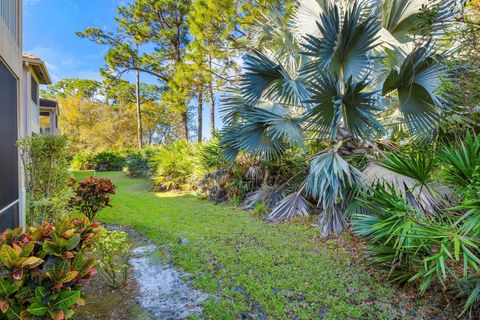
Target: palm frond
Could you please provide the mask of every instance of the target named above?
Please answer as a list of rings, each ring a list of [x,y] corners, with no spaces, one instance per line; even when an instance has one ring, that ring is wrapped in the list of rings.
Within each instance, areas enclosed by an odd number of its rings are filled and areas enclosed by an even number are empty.
[[[365,4],[356,1],[353,5],[348,6],[344,11],[337,5],[330,6],[321,14],[320,23],[317,23],[321,36],[306,35],[304,44],[303,45],[305,50],[304,54],[313,58],[313,60],[307,63],[302,71],[307,77],[315,76],[319,71],[324,72],[327,70],[333,74],[342,75],[345,80],[351,77],[355,79],[362,79],[371,69],[373,62],[370,52],[376,45],[377,35],[380,29],[380,23],[379,18],[375,11],[370,11],[369,15],[365,17],[361,14],[365,9]]]
[[[305,57],[301,55],[299,41],[291,31],[288,21],[283,12],[279,11],[275,6],[269,5],[267,13],[263,13],[261,18],[257,20],[253,28],[253,32],[252,46],[255,48],[259,48],[263,51],[269,52],[277,61],[281,61],[291,78],[295,76],[297,71],[303,63],[305,59]]]
[[[410,131],[414,135],[420,135],[424,132],[434,128],[439,116],[441,108],[447,107],[447,103],[437,92],[441,84],[443,78],[447,77],[447,72],[445,67],[437,62],[433,57],[431,53],[432,49],[429,45],[419,47],[409,54],[402,64],[399,71],[393,69],[383,84],[383,94],[385,95],[397,89],[399,100],[399,108]]]
[[[330,150],[313,158],[308,177],[306,191],[308,195],[318,200],[318,204],[321,204],[324,210],[331,209],[337,204],[341,202],[345,197],[347,189],[351,188],[362,183],[362,173],[352,166],[347,163],[335,150]]]
[[[401,195],[404,200],[418,211],[430,215],[438,214],[439,208],[445,207],[448,201],[454,204],[455,198],[453,195],[453,190],[437,183],[428,183],[426,186],[416,179],[398,172],[397,171],[409,174],[409,170],[416,170],[411,168],[398,168],[403,164],[398,162],[394,164],[391,162],[391,167],[396,168],[396,172],[388,168],[382,163],[370,162],[363,172],[369,185],[375,185],[379,183],[386,183],[396,189]]]
[[[433,152],[426,153],[424,152],[416,152],[408,155],[401,153],[386,153],[384,158],[380,160],[380,165],[392,171],[414,179],[420,184],[424,186],[432,181],[434,171],[437,167],[437,160]]]
[[[255,106],[246,103],[242,96],[231,94],[224,102],[222,114],[225,124],[222,130],[222,145],[226,150],[225,154],[228,159],[233,160],[241,149],[242,150],[252,155],[256,155],[268,160],[276,158],[282,154],[288,145],[301,144],[303,140],[303,135],[301,125],[301,119],[293,117],[288,110],[282,104],[262,101]]]
[[[440,151],[439,156],[447,165],[444,171],[445,180],[455,187],[464,187],[471,183],[475,171],[480,165],[480,138],[477,134],[467,133],[464,139],[459,139],[455,142],[447,145],[444,145]]]
[[[264,184],[257,190],[248,195],[245,200],[242,207],[245,210],[250,210],[254,209],[257,204],[261,203],[265,204],[268,208],[274,208],[280,200],[282,196],[278,186],[271,186]]]
[[[245,71],[242,77],[243,81],[241,86],[243,97],[248,104],[255,105],[262,98],[273,100],[282,103],[293,105],[301,105],[308,93],[301,77],[292,77],[281,63],[273,61],[263,53],[255,50],[244,57]]]
[[[278,204],[269,215],[268,220],[271,221],[281,221],[288,220],[294,217],[301,216],[305,216],[309,215],[310,205],[308,202],[301,194],[301,189],[287,196],[278,203]]]
[[[351,77],[343,86],[343,95],[337,78],[330,74],[323,74],[319,73],[309,85],[310,94],[310,98],[307,102],[313,107],[305,114],[308,119],[307,128],[314,132],[319,136],[330,136],[331,140],[336,137],[339,127],[342,122],[346,129],[351,131],[356,136],[364,137],[369,134],[383,132],[383,126],[376,118],[376,114],[380,109],[377,104],[376,93],[372,92],[364,91],[369,83],[366,79],[355,83]]]
[[[414,43],[415,37],[439,35],[451,21],[460,8],[455,0],[384,0],[382,7],[383,14],[382,25],[384,31],[382,39],[385,43],[393,44],[405,52],[410,52],[414,47]]]
[[[321,13],[325,11],[331,4],[332,0],[298,0],[298,7],[295,12],[293,22],[294,20],[294,30],[299,37],[302,37],[306,35],[310,35],[316,37],[321,37],[322,35],[318,27],[317,28],[317,23],[321,23],[320,18]]]

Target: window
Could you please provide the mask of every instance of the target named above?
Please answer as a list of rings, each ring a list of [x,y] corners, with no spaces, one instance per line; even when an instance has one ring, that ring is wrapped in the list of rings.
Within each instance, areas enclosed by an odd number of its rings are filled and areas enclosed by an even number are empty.
[[[32,101],[36,104],[38,104],[38,94],[39,88],[38,84],[32,75],[31,80],[31,97]]]
[[[40,132],[43,133],[49,133],[51,124],[50,121],[51,120],[50,115],[48,112],[40,112]]]

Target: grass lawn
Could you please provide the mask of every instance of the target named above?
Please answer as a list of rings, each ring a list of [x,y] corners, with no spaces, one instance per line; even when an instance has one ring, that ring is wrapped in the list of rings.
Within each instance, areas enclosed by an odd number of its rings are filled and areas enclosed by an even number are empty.
[[[205,302],[203,318],[210,319],[360,319],[388,319],[420,316],[427,308],[421,300],[407,299],[392,287],[373,277],[359,261],[352,259],[350,254],[336,241],[319,241],[318,230],[308,224],[284,224],[278,225],[266,224],[251,214],[226,205],[217,205],[186,194],[149,192],[147,182],[140,179],[130,179],[122,172],[96,173],[96,176],[109,176],[119,188],[112,202],[113,207],[100,212],[99,219],[106,223],[132,226],[147,236],[164,249],[165,255],[176,265],[192,274],[195,287],[219,297]],[[76,177],[85,176],[85,173],[77,173]]]

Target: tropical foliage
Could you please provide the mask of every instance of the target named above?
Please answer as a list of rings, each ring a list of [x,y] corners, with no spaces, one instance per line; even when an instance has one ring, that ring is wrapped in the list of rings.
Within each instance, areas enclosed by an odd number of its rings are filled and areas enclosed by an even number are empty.
[[[415,153],[411,155],[389,154],[379,164],[388,169],[390,174],[370,178],[372,183],[370,187],[362,191],[358,197],[359,207],[354,215],[354,231],[367,238],[369,251],[374,263],[387,268],[390,279],[403,283],[413,283],[418,285],[419,290],[423,293],[435,283],[452,290],[452,284],[462,288],[462,294],[467,293],[466,284],[474,282],[478,275],[480,263],[480,206],[478,188],[478,159],[480,155],[480,138],[476,135],[468,133],[466,137],[455,142],[440,146],[429,154]],[[464,312],[477,304],[480,297],[474,284],[467,296]],[[440,181],[433,178],[440,177]]]
[[[94,268],[95,260],[85,257],[85,250],[91,247],[94,242],[100,235],[98,223],[90,223],[89,219],[85,218],[81,220],[65,220],[56,224],[55,227],[46,222],[42,226],[28,228],[25,232],[20,228],[13,230],[8,230],[0,235],[0,270],[1,274],[0,307],[2,319],[68,319],[73,316],[75,307],[83,302],[80,289],[84,280],[96,272]]]
[[[116,186],[107,178],[102,178],[88,177],[79,183],[78,187],[74,190],[76,196],[71,199],[70,203],[73,207],[77,208],[80,213],[84,215],[89,219],[93,221],[95,218],[98,212],[106,207],[111,207],[110,200],[111,202],[110,196],[115,194]],[[76,183],[72,178],[71,184],[73,188]]]
[[[280,219],[292,216],[292,211],[302,215],[306,212],[303,205],[298,210],[300,194],[314,199],[314,204],[321,210],[320,221],[322,235],[328,235],[342,231],[346,224],[345,215],[357,187],[362,185],[362,176],[349,156],[363,153],[375,157],[379,150],[378,141],[387,137],[392,124],[382,116],[387,113],[396,114],[397,123],[411,137],[424,141],[431,138],[431,132],[437,127],[439,118],[449,109],[449,105],[439,91],[442,82],[448,79],[447,69],[443,64],[436,42],[442,35],[442,29],[451,22],[456,10],[453,2],[429,1],[339,1],[318,1],[302,0],[292,18],[292,27],[281,18],[281,12],[272,9],[259,25],[257,49],[243,57],[245,65],[240,88],[225,99],[223,105],[224,130],[222,143],[228,158],[234,160],[241,151],[268,160],[281,158],[290,147],[303,146],[309,140],[325,141],[328,147],[313,154],[309,162],[310,168],[304,178],[305,187],[293,193],[275,209],[271,219]],[[434,16],[427,20],[425,11]],[[260,40],[269,37],[269,43]]]
[[[159,190],[190,189],[199,173],[197,169],[196,160],[197,159],[196,155],[198,151],[198,146],[194,144],[191,144],[183,140],[181,140],[171,144],[159,146],[151,160],[152,165],[151,169],[154,173],[152,177],[152,180],[155,190]]]

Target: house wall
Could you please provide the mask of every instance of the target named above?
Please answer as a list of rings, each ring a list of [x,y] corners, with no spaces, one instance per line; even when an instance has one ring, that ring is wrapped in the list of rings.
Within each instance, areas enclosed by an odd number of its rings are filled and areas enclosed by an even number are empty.
[[[22,0],[0,0],[0,66],[2,73],[1,83],[2,91],[0,95],[6,117],[2,114],[4,123],[0,126],[0,135],[4,131],[8,139],[2,138],[0,145],[2,149],[0,156],[0,188],[1,192],[0,199],[0,229],[15,227],[19,225],[24,226],[25,218],[25,191],[21,163],[15,142],[21,135],[21,120],[25,113],[21,110],[22,98],[20,94],[22,70],[21,60],[22,44]]]
[[[21,119],[21,126],[20,130],[23,136],[27,136],[40,133],[39,117],[40,113],[39,100],[39,94],[40,82],[33,69],[28,62],[23,62],[22,74],[22,88],[21,92],[22,98],[22,107],[21,109],[23,113]],[[37,83],[36,90],[37,91],[35,95],[32,95],[32,81],[35,81]],[[35,102],[32,98],[32,96],[36,96]]]

